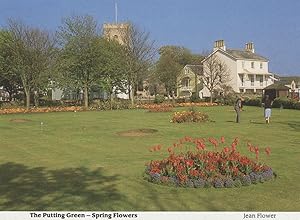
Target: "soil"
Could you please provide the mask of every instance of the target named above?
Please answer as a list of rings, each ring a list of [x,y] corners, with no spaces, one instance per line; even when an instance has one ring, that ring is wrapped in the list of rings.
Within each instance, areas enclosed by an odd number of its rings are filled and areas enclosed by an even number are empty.
[[[149,135],[158,131],[155,129],[135,129],[133,130],[129,130],[116,133],[120,136],[137,137]]]
[[[17,123],[22,123],[29,122],[32,120],[26,119],[12,119],[9,121]]]

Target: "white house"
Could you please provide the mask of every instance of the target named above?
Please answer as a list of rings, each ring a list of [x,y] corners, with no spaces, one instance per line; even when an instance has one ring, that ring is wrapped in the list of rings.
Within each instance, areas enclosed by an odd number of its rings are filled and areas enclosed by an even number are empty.
[[[206,57],[202,62],[204,67],[210,57],[215,55],[219,60],[227,66],[230,80],[227,84],[232,87],[235,92],[240,93],[252,93],[261,94],[263,89],[267,86],[273,84],[276,79],[273,74],[269,72],[268,63],[269,63],[268,59],[262,56],[255,53],[254,44],[251,42],[246,44],[245,49],[239,50],[226,48],[224,40],[215,41],[213,52]],[[207,89],[204,88],[203,91],[199,91],[205,96],[209,97],[210,95]]]

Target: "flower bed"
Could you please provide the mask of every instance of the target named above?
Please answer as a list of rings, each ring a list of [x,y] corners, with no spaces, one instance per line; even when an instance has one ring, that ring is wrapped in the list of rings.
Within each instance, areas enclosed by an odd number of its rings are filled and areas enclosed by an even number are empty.
[[[151,105],[147,107],[149,113],[150,112],[171,112],[173,108],[173,106],[171,105]]]
[[[218,104],[216,103],[205,102],[201,102],[197,103],[190,102],[188,103],[177,103],[176,106],[179,107],[195,107],[193,106],[198,107],[205,107],[218,106]]]
[[[230,147],[225,146],[225,138],[223,137],[219,140],[212,138],[205,139],[201,138],[194,139],[190,137],[184,137],[186,138],[180,139],[178,143],[174,143],[172,147],[168,147],[169,156],[162,160],[152,161],[146,165],[145,178],[149,181],[154,183],[172,186],[201,188],[206,187],[224,188],[222,187],[230,188],[244,186],[260,183],[273,179],[275,175],[271,167],[268,166],[259,160],[259,153],[261,149],[253,146],[248,142],[248,146],[250,153],[255,154],[255,160],[241,154],[237,150],[239,139],[235,138]],[[151,152],[161,151],[163,149],[161,145],[158,145],[150,148]],[[182,152],[182,147],[192,147],[194,150]],[[269,147],[264,148],[267,157],[269,156],[271,151]],[[208,146],[213,146],[214,150],[208,150]]]
[[[68,107],[57,107],[37,108],[32,108],[27,110],[26,108],[16,108],[0,109],[0,114],[7,114],[24,113],[35,113],[52,112],[63,112],[78,111],[82,111],[84,110],[83,107],[77,106],[70,106]]]
[[[197,112],[193,110],[188,111],[176,112],[175,112],[172,117],[172,118],[170,122],[177,123],[194,122],[204,122],[208,121],[209,117],[207,114],[201,112]]]
[[[193,103],[189,102],[191,103],[181,103],[171,104],[167,103],[157,104],[144,104],[136,105],[136,108],[147,109],[155,108],[160,107],[205,107],[216,106],[219,104],[215,103],[202,102],[200,103]]]

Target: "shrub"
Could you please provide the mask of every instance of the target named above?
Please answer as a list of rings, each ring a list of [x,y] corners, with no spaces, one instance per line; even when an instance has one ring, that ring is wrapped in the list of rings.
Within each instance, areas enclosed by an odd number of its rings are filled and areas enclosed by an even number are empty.
[[[296,108],[294,109],[300,110],[300,102],[296,102],[298,103],[295,103],[294,107]]]
[[[276,98],[273,103],[273,107],[276,108],[280,108],[282,107],[288,109],[299,109],[299,102],[298,102],[295,100],[287,98]]]
[[[257,97],[255,98],[245,98],[243,102],[244,105],[249,106],[259,106],[259,108],[262,104],[261,98]]]
[[[164,95],[161,95],[159,94],[155,96],[154,103],[157,104],[163,103],[165,100],[165,99]]]
[[[111,101],[109,100],[94,100],[90,105],[90,110],[112,110],[129,109],[131,108],[131,104],[130,100],[120,99],[115,99]]]
[[[170,147],[166,148],[170,155],[166,158],[161,160],[153,160],[148,164],[146,166],[145,175],[148,176],[147,180],[154,183],[182,187],[207,188],[211,187],[220,188],[226,187],[227,188],[247,186],[261,182],[268,181],[274,178],[275,176],[273,169],[262,162],[259,161],[258,153],[263,151],[256,147],[255,147],[248,143],[248,148],[250,152],[255,154],[255,159],[242,155],[237,150],[237,146],[239,142],[238,138],[235,138],[230,147],[224,147],[224,145],[230,145],[225,143],[225,138],[221,136],[220,140],[213,138],[198,138],[184,137]],[[162,150],[161,145],[157,145],[150,149],[151,152]],[[269,156],[270,152],[270,147],[265,148],[266,156]],[[209,145],[213,146],[214,150],[208,150]],[[186,150],[182,151],[183,146],[185,146]],[[186,148],[191,146],[193,150]]]
[[[209,117],[207,114],[201,112],[197,112],[193,110],[188,110],[190,111],[175,112],[172,117],[171,122],[176,123],[194,122],[204,122],[208,121]]]
[[[199,96],[198,97],[197,93],[193,92],[190,98],[190,101],[194,103],[195,102],[200,102],[201,100]]]

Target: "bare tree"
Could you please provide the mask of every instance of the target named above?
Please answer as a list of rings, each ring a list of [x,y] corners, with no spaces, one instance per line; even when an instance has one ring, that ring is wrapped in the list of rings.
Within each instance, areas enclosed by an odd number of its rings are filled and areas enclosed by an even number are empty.
[[[149,32],[142,31],[136,26],[132,24],[129,24],[128,29],[124,30],[123,39],[123,44],[125,48],[126,54],[126,59],[127,67],[126,67],[129,89],[129,93],[132,105],[134,105],[134,94],[137,87],[138,82],[143,78],[143,75],[148,69],[152,63],[157,51],[154,45],[154,41],[151,41]]]
[[[201,80],[203,84],[209,91],[211,96],[210,97],[210,101],[212,104],[213,96],[213,91],[218,88],[219,88],[230,81],[230,75],[229,70],[226,64],[222,61],[214,54],[213,55],[206,58],[203,63],[203,75],[201,78]]]

